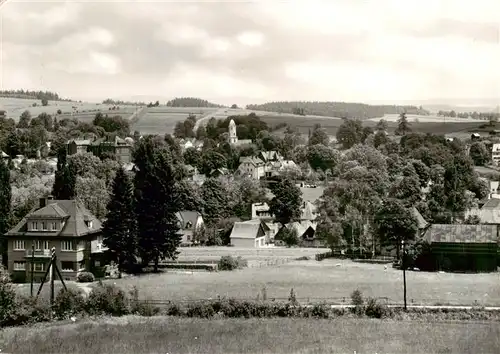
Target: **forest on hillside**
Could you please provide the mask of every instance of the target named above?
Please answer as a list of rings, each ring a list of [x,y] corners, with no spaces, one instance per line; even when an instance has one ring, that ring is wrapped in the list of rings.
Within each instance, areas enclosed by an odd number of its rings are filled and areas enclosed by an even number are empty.
[[[278,102],[270,102],[258,105],[255,104],[247,105],[247,109],[291,114],[324,116],[344,118],[355,118],[364,119],[382,117],[386,114],[398,114],[404,112],[410,114],[429,115],[429,112],[421,107],[411,106],[381,105],[371,105],[359,103],[338,102],[302,101],[282,101]]]
[[[57,93],[49,91],[31,91],[29,90],[19,89],[17,90],[0,90],[0,97],[4,97],[24,99],[37,99],[41,100],[44,99],[54,101],[72,101],[69,99],[64,99],[60,97]]]
[[[174,98],[174,99],[167,102],[167,106],[172,107],[181,107],[212,108],[223,108],[224,106],[212,103],[206,100],[200,99],[201,98],[187,97],[181,97],[179,98]]]

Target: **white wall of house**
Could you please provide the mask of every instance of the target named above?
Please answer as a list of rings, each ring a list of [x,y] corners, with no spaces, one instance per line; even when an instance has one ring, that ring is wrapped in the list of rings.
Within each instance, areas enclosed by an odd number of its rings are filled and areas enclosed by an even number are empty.
[[[257,248],[266,247],[266,236],[261,236],[263,237],[255,238],[241,238],[231,237],[231,243],[234,247],[245,248]]]

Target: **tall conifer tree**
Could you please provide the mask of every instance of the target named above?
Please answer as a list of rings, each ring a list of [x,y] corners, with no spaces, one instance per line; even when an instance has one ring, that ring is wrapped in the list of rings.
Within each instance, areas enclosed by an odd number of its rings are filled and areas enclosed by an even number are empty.
[[[138,249],[144,266],[152,262],[157,272],[159,260],[168,258],[176,259],[181,241],[177,216],[176,214],[179,210],[179,203],[177,203],[176,170],[171,152],[167,146],[153,137],[147,137],[140,142],[134,157],[139,170],[135,176],[136,199],[137,197],[136,211],[138,223]]]
[[[134,207],[135,208],[133,184],[122,167],[117,172],[112,185],[112,195],[107,207],[108,211],[106,219],[103,225],[104,245],[109,248],[116,260],[120,274],[120,276],[122,271],[131,270],[136,263],[137,241],[137,225]]]
[[[11,196],[10,171],[3,159],[0,163],[0,246],[2,258],[2,263],[5,267],[7,264],[7,242],[4,236],[7,231],[8,233],[9,226],[9,222],[11,214]]]

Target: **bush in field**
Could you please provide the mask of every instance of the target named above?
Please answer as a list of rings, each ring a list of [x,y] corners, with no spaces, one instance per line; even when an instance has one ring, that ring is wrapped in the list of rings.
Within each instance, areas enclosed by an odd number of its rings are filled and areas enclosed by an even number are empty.
[[[10,277],[7,271],[2,267],[0,269],[0,328],[2,325],[9,317],[15,308],[16,294],[11,282]]]
[[[95,278],[93,274],[89,272],[82,272],[77,275],[77,281],[83,283],[94,282],[95,280]]]
[[[379,303],[375,299],[371,298],[369,298],[366,305],[365,311],[365,315],[369,317],[376,318],[381,318],[385,317],[389,314],[389,310],[387,306]]]
[[[111,285],[102,285],[102,283],[93,289],[88,296],[85,306],[87,313],[91,315],[98,315],[105,314],[115,316],[121,316],[129,313],[128,302],[127,296],[122,290],[115,286]]]
[[[53,308],[55,315],[60,319],[65,319],[77,314],[84,312],[85,308],[85,299],[80,291],[76,291],[72,289],[64,290],[66,289],[61,289],[55,298],[55,302]]]
[[[143,302],[139,300],[139,293],[138,288],[134,286],[130,293],[130,313],[135,314],[142,316],[148,316],[148,317],[156,315],[160,312],[159,308],[147,302],[148,301]]]
[[[1,326],[17,326],[51,321],[52,317],[52,309],[48,303],[40,302],[36,302],[33,298],[20,296],[16,299],[15,304],[15,308],[9,313],[7,318]]]
[[[361,292],[358,288],[352,292],[351,297],[351,304],[354,305],[354,306],[353,310],[355,314],[360,315],[364,314],[364,300]]]
[[[241,269],[245,267],[248,265],[247,261],[243,259],[239,256],[235,258],[231,256],[222,256],[218,263],[218,269],[221,270],[225,271],[229,271],[237,269]]]

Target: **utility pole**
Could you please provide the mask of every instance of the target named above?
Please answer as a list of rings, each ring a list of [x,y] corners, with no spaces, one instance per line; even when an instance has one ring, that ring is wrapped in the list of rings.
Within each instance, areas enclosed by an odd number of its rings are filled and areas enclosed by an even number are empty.
[[[33,239],[32,245],[32,249],[31,266],[31,276],[30,293],[31,297],[33,297],[33,293],[34,277],[34,269],[35,251],[35,242]]]
[[[53,306],[55,301],[55,288],[54,283],[56,272],[65,290],[67,290],[64,280],[58,268],[56,262],[57,260],[55,250],[54,246],[51,250],[51,260],[49,264],[39,288],[36,297],[36,301],[40,294],[48,275],[51,274],[50,287],[51,287],[50,292],[50,296],[51,306]]]
[[[404,309],[406,312],[407,308],[407,298],[406,279],[406,263],[405,261],[406,257],[406,253],[405,240],[402,241],[403,248],[402,265],[403,271],[404,299]]]
[[[52,306],[54,305],[55,301],[55,286],[54,282],[55,278],[55,261],[56,257],[55,252],[55,248],[53,247],[51,251],[52,255],[50,265],[51,276],[50,283],[50,302]]]

